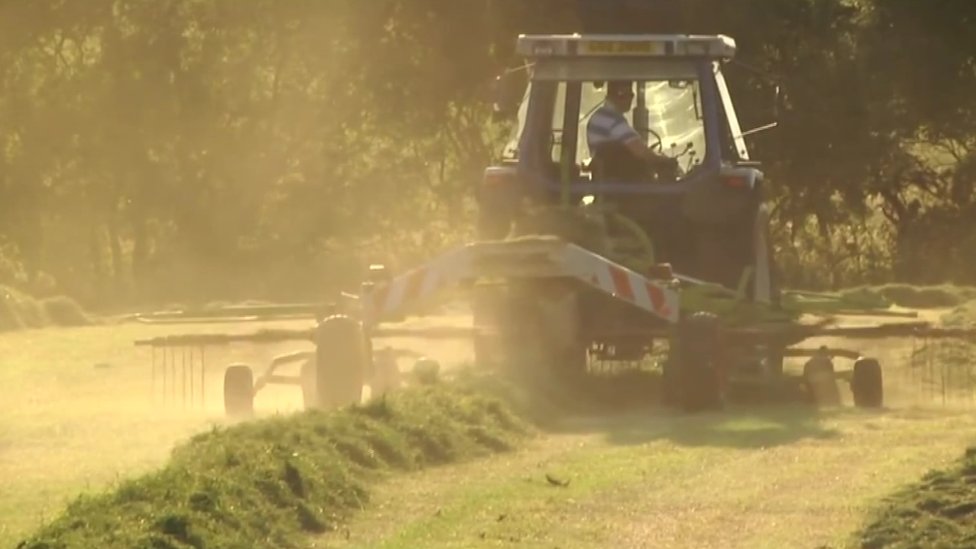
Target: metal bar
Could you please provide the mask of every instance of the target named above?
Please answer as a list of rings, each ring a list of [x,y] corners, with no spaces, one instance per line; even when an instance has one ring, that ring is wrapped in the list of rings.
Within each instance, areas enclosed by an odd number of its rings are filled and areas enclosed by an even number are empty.
[[[302,381],[301,376],[293,375],[270,374],[261,377],[255,382],[254,390],[257,391],[267,385],[271,384],[294,385],[301,385]]]
[[[151,402],[154,403],[156,402],[156,370],[157,366],[156,361],[157,350],[154,346],[151,350]]]
[[[162,352],[162,371],[163,379],[161,395],[161,402],[164,406],[167,402],[168,380],[168,361],[169,349],[163,347]]]
[[[175,405],[176,399],[176,387],[177,383],[176,368],[176,350],[171,348],[170,353],[170,377],[171,381],[170,385],[171,391],[170,398],[171,396],[171,403]]]
[[[313,341],[313,329],[296,330],[274,329],[267,329],[245,334],[191,334],[167,336],[135,341],[135,346],[173,347],[194,345],[198,346],[211,345],[221,345],[242,342],[266,342]]]
[[[205,408],[205,358],[204,353],[205,349],[203,346],[199,347],[200,353],[201,368],[200,369],[200,386],[201,406],[204,410]]]
[[[182,392],[181,397],[182,405],[184,410],[186,409],[187,401],[187,349],[185,346],[181,351],[182,375],[181,374],[182,388]]]
[[[188,362],[188,393],[187,391],[189,406],[192,410],[194,402],[194,392],[193,388],[194,382],[194,370],[193,351],[192,347],[187,348]]]
[[[810,357],[825,354],[831,357],[838,357],[856,360],[862,357],[862,354],[856,351],[836,348],[814,349],[803,349],[787,348],[783,354],[786,357]]]

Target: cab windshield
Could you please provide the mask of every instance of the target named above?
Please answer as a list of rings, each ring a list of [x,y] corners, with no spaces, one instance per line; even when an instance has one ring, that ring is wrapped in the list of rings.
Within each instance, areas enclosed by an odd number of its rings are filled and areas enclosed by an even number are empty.
[[[575,164],[580,167],[586,166],[592,156],[586,137],[588,123],[593,113],[605,103],[606,93],[605,78],[634,81],[634,92],[642,94],[643,103],[636,96],[629,109],[622,113],[629,124],[638,131],[647,145],[666,155],[677,157],[681,168],[687,174],[704,160],[706,151],[706,139],[699,81],[693,66],[688,63],[666,63],[659,61],[628,61],[625,63],[612,63],[589,67],[579,63],[550,63],[537,67],[518,113],[518,124],[504,151],[504,158],[514,160],[518,157],[519,141],[526,124],[528,98],[532,96],[532,86],[555,86],[549,129],[549,154],[551,162],[559,162],[564,144],[567,91],[575,86],[580,86],[579,109],[571,114],[575,117],[577,141],[575,148]],[[649,79],[647,74],[653,74],[657,78]],[[570,79],[567,75],[581,77]]]

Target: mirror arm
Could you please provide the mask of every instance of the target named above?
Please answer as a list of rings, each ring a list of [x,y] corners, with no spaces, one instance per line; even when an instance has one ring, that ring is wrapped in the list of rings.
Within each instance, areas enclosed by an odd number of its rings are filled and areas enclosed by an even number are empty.
[[[777,127],[779,122],[773,122],[771,123],[757,127],[741,133],[735,137],[736,139],[763,132]]]

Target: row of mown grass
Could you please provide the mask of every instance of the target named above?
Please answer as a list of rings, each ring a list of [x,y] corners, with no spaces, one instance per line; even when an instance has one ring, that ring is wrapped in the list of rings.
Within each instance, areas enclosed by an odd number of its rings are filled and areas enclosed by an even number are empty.
[[[509,410],[502,401],[457,384],[413,388],[363,405],[331,412],[314,411],[244,423],[200,434],[174,450],[167,466],[151,474],[122,483],[109,493],[82,496],[71,503],[63,514],[18,546],[24,548],[122,547],[127,548],[300,547],[309,535],[327,531],[369,500],[370,483],[393,471],[407,471],[509,450],[530,433],[530,427]]]
[[[30,328],[42,328],[50,326],[81,326],[91,324],[92,321],[79,304],[72,299],[64,296],[55,296],[38,299],[12,288],[0,285],[0,332]]]
[[[949,469],[930,472],[921,481],[898,492],[887,499],[873,517],[871,521],[857,536],[857,545],[863,549],[930,548],[953,548],[976,547],[976,448],[970,448],[959,462]]]
[[[839,294],[850,298],[868,302],[883,300],[895,305],[908,308],[933,308],[956,307],[961,306],[976,299],[976,287],[952,285],[948,284],[931,286],[917,286],[905,284],[886,284],[877,286],[862,286],[842,290]]]
[[[930,472],[919,481],[904,488],[883,501],[866,526],[855,535],[856,545],[863,549],[942,548],[976,547],[976,446],[967,450],[962,458],[950,468]],[[942,318],[943,323],[952,326],[976,325],[976,297],[967,291],[958,302],[943,301],[954,308]],[[972,345],[957,343],[954,347],[961,348],[962,352],[942,354],[937,360],[955,362],[972,370],[974,355]],[[954,290],[958,293],[959,288],[948,288]]]

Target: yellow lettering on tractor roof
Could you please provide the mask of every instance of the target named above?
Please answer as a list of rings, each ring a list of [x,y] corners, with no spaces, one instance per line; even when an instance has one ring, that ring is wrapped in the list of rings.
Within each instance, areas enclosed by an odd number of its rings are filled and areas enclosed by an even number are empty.
[[[582,43],[583,47],[583,53],[594,54],[632,54],[649,55],[655,53],[657,44],[653,42],[645,41],[587,41]]]

